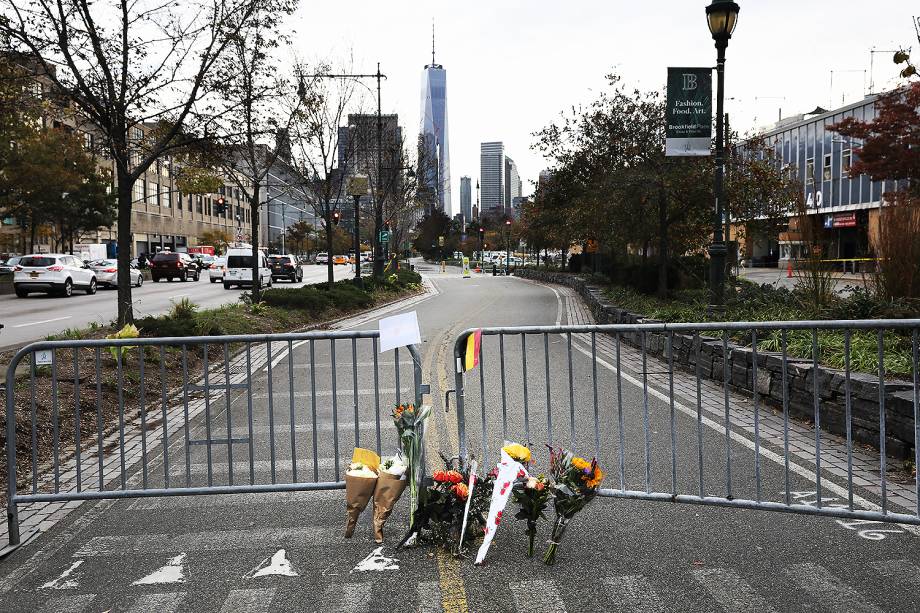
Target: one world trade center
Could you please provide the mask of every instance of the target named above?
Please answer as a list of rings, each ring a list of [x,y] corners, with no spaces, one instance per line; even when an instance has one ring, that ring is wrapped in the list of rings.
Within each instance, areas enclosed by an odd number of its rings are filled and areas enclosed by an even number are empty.
[[[432,37],[432,63],[425,66],[422,85],[420,145],[420,171],[430,194],[425,213],[431,213],[436,206],[450,217],[451,211],[450,166],[448,138],[448,125],[446,95],[446,72],[442,65],[435,63],[434,42]]]

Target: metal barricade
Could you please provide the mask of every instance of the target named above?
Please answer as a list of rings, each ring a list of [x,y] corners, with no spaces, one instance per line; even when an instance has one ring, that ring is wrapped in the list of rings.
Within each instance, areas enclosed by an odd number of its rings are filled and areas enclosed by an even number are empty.
[[[417,346],[394,350],[392,357],[379,355],[379,331],[338,331],[288,334],[36,342],[18,351],[11,360],[6,378],[7,508],[10,547],[20,544],[18,506],[25,503],[207,494],[299,491],[342,488],[353,445],[373,448],[379,453],[396,453],[399,441],[389,414],[395,403],[422,402],[421,364]],[[29,371],[16,377],[21,365]]]
[[[759,322],[549,326],[483,328],[478,368],[463,372],[468,339],[475,329],[463,331],[454,345],[457,423],[461,456],[473,453],[484,463],[494,462],[503,440],[564,446],[581,455],[595,455],[607,475],[601,496],[777,511],[851,519],[920,525],[920,474],[909,475],[892,486],[888,454],[892,449],[920,464],[920,387],[918,379],[918,320]],[[876,458],[862,453],[856,444],[869,442],[880,450]]]

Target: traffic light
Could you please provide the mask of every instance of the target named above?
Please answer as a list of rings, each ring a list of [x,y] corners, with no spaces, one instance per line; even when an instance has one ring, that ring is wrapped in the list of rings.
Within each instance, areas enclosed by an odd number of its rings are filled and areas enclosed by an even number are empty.
[[[332,220],[334,225],[338,225],[340,220],[340,212],[335,210],[332,214]]]
[[[224,216],[227,210],[227,206],[224,197],[219,197],[217,200],[216,211],[218,216]]]
[[[479,232],[481,235],[483,234],[485,230],[483,226],[480,226],[479,228]]]

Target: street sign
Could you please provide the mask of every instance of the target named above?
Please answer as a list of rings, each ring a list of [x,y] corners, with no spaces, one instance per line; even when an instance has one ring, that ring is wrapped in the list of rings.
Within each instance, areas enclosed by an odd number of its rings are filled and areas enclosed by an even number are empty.
[[[709,156],[712,140],[712,68],[679,68],[669,67],[667,82],[666,125],[666,156]]]
[[[379,234],[379,242],[384,243],[388,243],[390,239],[390,232],[387,230],[381,230]]]
[[[464,256],[462,259],[462,264],[463,278],[471,278],[470,267],[470,261],[469,257]]]
[[[438,244],[441,248],[442,247],[445,245],[445,237],[443,236],[439,236],[438,240]]]

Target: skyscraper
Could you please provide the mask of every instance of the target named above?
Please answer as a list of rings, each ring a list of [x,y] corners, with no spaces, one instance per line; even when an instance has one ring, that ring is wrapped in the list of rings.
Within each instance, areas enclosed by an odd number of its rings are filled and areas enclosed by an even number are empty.
[[[471,178],[467,176],[462,176],[460,182],[460,212],[464,215],[464,219],[468,222],[472,219],[472,191]]]
[[[432,194],[431,200],[426,206],[426,212],[430,212],[435,206],[449,215],[451,214],[451,194],[446,93],[446,72],[442,65],[435,63],[434,32],[432,28],[432,63],[425,66],[423,75],[421,105],[420,156],[420,171]]]
[[[505,156],[505,165],[504,206],[506,214],[514,214],[513,207],[516,200],[520,200],[522,189],[522,183],[515,163],[512,158]]]
[[[504,200],[505,192],[504,185],[505,163],[504,147],[502,142],[482,142],[481,147],[481,166],[480,170],[481,182],[481,206],[480,211],[482,215],[502,215],[504,211]]]

